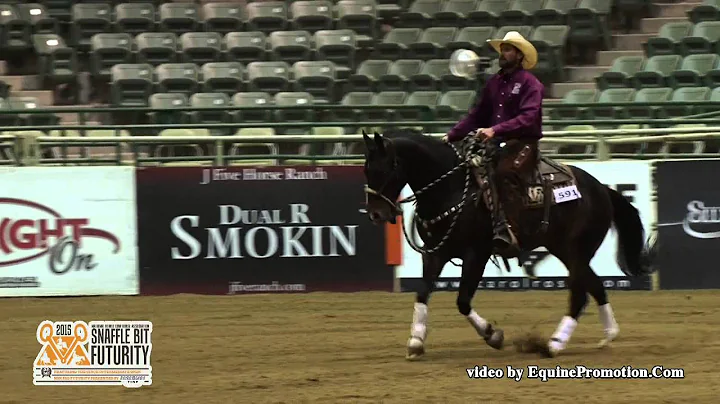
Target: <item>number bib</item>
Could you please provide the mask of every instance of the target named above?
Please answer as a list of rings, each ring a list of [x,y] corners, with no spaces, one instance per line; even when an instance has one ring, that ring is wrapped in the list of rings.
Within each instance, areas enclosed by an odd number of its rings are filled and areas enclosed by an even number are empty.
[[[566,187],[558,188],[553,190],[555,202],[558,204],[578,199],[582,197],[578,190],[576,185],[571,185]]]

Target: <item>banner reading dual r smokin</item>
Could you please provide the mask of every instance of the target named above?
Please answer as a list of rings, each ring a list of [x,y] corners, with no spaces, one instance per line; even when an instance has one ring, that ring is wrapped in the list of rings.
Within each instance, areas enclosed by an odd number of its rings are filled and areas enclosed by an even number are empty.
[[[163,294],[182,293],[227,294],[258,292],[286,292],[392,290],[394,272],[386,265],[384,227],[373,225],[360,210],[364,207],[364,177],[361,166],[304,167],[240,167],[216,168],[190,167],[137,168],[137,187],[140,272],[140,294]]]

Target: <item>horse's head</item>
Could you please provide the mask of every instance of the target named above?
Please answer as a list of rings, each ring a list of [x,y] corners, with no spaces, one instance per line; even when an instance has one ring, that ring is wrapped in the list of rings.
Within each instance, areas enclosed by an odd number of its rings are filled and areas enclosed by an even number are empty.
[[[366,158],[364,169],[367,182],[365,189],[367,196],[367,211],[370,219],[373,223],[378,224],[385,222],[395,223],[397,216],[402,213],[396,202],[407,181],[401,169],[395,146],[391,139],[384,138],[375,131],[373,140],[363,131]]]

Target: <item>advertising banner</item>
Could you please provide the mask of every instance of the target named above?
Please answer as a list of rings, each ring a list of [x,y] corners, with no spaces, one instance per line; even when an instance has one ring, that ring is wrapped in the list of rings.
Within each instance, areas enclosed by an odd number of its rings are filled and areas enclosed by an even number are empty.
[[[718,250],[720,246],[720,187],[711,181],[712,176],[720,170],[720,160],[694,160],[690,161],[676,161],[658,162],[656,172],[659,238],[661,248],[659,250],[659,276],[661,289],[711,289],[720,288],[720,274],[717,270]]]
[[[237,167],[219,168],[183,167],[138,168],[137,172],[141,294],[201,293],[212,294],[330,291],[392,290],[394,272],[386,265],[384,227],[373,225],[362,212],[365,200],[362,166],[331,166],[327,167],[269,167],[249,168]]]
[[[4,185],[3,195],[0,199],[0,296],[117,295],[139,294],[136,248],[135,177],[133,167],[8,167],[0,169]]]
[[[507,272],[503,265],[498,269],[492,262],[488,262],[479,289],[510,290],[551,290],[566,289],[566,279],[568,272],[564,264],[541,247],[529,253],[519,264],[518,259],[510,259],[511,272]],[[601,182],[622,193],[639,211],[647,234],[655,220],[651,201],[652,183],[650,163],[639,161],[623,161],[621,162],[588,162],[571,164],[588,172]],[[651,286],[649,277],[635,278],[627,278],[616,264],[617,238],[612,227],[591,263],[592,268],[601,278],[607,289],[637,290],[649,290]],[[403,263],[397,269],[402,291],[415,291],[422,282],[422,255],[412,250],[405,239],[403,247]],[[436,290],[457,290],[461,274],[461,268],[447,263],[436,286]],[[404,225],[410,228],[414,207],[405,205]],[[533,266],[538,279],[534,280],[527,278],[522,266]],[[407,186],[402,193],[402,197],[412,196],[412,190]],[[416,232],[414,235],[419,245],[423,244]],[[453,262],[461,264],[462,260],[457,259]]]

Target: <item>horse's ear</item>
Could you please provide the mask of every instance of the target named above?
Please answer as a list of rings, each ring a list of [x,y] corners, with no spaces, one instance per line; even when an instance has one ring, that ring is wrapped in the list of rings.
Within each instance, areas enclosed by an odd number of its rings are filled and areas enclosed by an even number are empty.
[[[380,152],[384,152],[385,148],[384,140],[380,134],[376,132],[374,132],[374,142],[377,148]]]
[[[369,151],[372,149],[372,141],[364,129],[362,131],[364,143],[365,143],[366,150]]]

